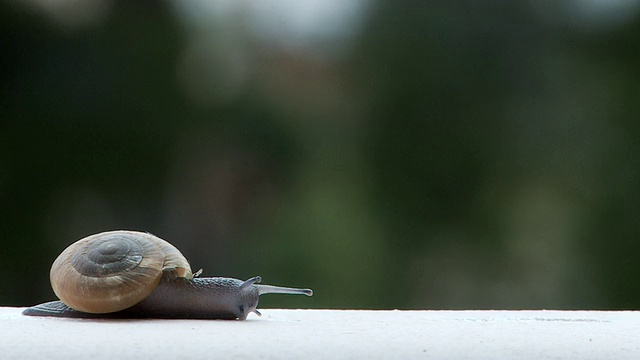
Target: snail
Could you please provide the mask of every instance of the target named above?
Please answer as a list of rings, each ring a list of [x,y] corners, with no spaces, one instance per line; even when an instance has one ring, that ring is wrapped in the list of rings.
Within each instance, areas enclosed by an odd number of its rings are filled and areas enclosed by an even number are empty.
[[[312,290],[258,284],[262,280],[258,275],[245,281],[231,278],[215,277],[198,277],[202,270],[192,273],[189,263],[179,250],[166,241],[148,233],[121,230],[99,233],[81,239],[67,247],[53,263],[50,273],[51,286],[60,300],[48,302],[30,307],[23,311],[24,315],[90,318],[182,318],[244,320],[252,312],[261,315],[256,309],[260,295],[272,293],[313,295]]]

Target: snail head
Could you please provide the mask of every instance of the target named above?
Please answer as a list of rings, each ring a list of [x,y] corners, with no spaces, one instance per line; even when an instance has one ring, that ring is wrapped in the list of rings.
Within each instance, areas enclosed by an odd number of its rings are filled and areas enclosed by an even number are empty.
[[[260,276],[255,276],[243,282],[239,288],[241,295],[240,294],[241,302],[240,300],[239,310],[242,315],[237,318],[241,319],[245,319],[249,313],[253,312],[260,316],[262,314],[256,309],[258,305],[260,295],[276,293],[283,294],[296,294],[310,296],[314,295],[312,289],[304,289],[284,287],[260,284],[261,280],[262,280]]]

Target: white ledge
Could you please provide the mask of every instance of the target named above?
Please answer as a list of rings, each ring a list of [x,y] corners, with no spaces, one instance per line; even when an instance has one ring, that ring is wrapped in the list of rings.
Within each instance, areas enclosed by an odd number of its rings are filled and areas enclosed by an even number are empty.
[[[187,320],[101,320],[30,317],[21,315],[22,308],[0,307],[0,359],[192,359],[203,358],[344,359],[415,359],[419,358],[442,359],[640,359],[640,312],[562,311],[364,311],[342,310],[287,310],[261,309],[262,317],[252,315],[245,321]]]

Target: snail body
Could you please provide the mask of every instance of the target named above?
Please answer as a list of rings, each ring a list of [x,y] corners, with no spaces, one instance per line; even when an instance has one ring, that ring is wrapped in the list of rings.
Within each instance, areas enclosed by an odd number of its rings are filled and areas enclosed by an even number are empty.
[[[132,231],[110,231],[89,236],[78,241],[64,250],[54,262],[50,274],[52,288],[60,300],[40,304],[26,309],[22,314],[36,316],[79,317],[84,318],[162,318],[245,319],[251,311],[261,315],[256,309],[260,295],[270,293],[299,294],[312,296],[312,290],[273,286],[260,284],[261,278],[257,276],[244,281],[232,278],[214,277],[198,277],[199,272],[194,275],[187,260],[173,245],[151,234]]]

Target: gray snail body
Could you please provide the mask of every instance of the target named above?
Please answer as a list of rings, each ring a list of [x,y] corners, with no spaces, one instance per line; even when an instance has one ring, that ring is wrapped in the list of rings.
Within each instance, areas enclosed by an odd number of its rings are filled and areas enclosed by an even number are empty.
[[[71,245],[55,260],[50,273],[52,286],[56,294],[61,300],[36,305],[23,311],[23,315],[87,318],[179,318],[243,320],[252,312],[261,315],[256,309],[260,295],[270,293],[299,294],[312,296],[312,290],[272,286],[259,284],[262,279],[258,276],[244,281],[232,278],[214,277],[197,277],[199,273],[193,274],[187,261],[177,249],[167,242],[150,234],[130,231],[112,231],[89,236]]]

